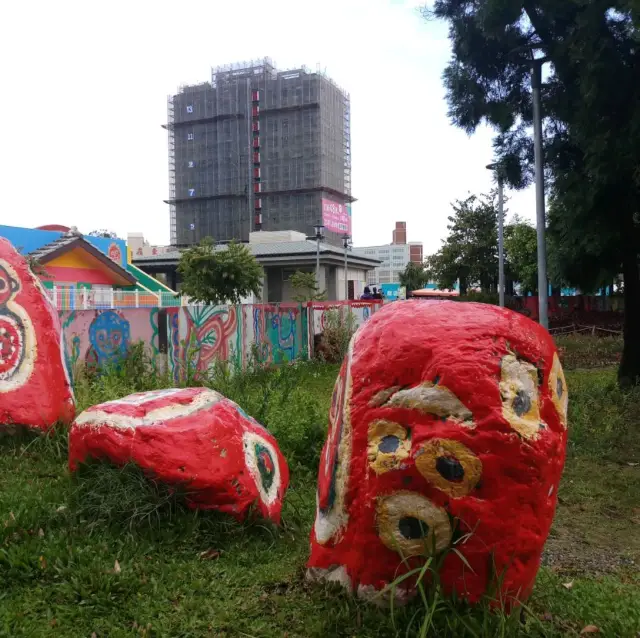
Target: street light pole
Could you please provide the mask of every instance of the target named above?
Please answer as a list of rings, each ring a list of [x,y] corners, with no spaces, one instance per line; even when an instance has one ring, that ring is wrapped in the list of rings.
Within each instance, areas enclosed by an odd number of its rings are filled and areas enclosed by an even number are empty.
[[[318,224],[314,225],[316,245],[316,280],[319,292],[321,287],[320,282],[320,244],[324,236],[323,237],[324,226],[319,222]]]
[[[344,264],[345,280],[344,285],[345,301],[347,301],[349,297],[348,292],[348,251],[350,243],[350,236],[345,233],[342,238],[343,239],[344,255]]]
[[[498,283],[499,303],[500,307],[505,307],[505,284],[504,261],[504,182],[502,165],[495,163],[485,167],[496,172],[498,183],[498,250],[499,254],[498,275]]]
[[[542,117],[540,92],[541,86],[541,72],[542,64],[547,61],[546,58],[533,58],[532,63],[532,70],[531,81],[533,105],[534,150],[535,166],[536,202],[537,249],[538,275],[539,324],[548,329],[548,288],[545,229],[546,222],[545,209],[544,177],[542,137]]]

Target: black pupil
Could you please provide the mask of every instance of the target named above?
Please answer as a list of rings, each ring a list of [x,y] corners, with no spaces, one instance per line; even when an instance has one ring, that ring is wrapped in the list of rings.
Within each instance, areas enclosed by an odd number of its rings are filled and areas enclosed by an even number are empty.
[[[531,400],[528,394],[524,390],[520,390],[514,399],[512,404],[514,412],[519,416],[522,416],[531,410]]]
[[[400,441],[398,437],[393,435],[387,435],[382,438],[379,444],[379,451],[383,453],[392,453],[396,451],[400,445]]]
[[[399,530],[403,537],[409,540],[425,538],[428,534],[429,530],[429,526],[423,521],[414,517],[404,517],[400,519],[398,524]]]
[[[557,393],[560,398],[562,397],[564,389],[563,386],[562,381],[559,377],[557,380]]]
[[[464,469],[461,463],[456,459],[451,457],[443,456],[436,459],[436,469],[441,476],[447,480],[453,482],[459,482],[463,480],[464,476]]]

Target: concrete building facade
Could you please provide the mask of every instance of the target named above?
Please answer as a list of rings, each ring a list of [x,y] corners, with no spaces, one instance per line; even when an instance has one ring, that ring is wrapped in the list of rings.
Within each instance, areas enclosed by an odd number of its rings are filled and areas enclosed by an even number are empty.
[[[366,256],[382,262],[379,266],[368,272],[367,279],[368,285],[380,286],[384,284],[390,284],[399,283],[401,274],[409,262],[422,263],[423,259],[423,247],[421,242],[407,242],[407,231],[406,222],[396,222],[392,235],[392,243],[379,246],[364,247],[359,249]]]
[[[315,272],[316,268],[318,249],[316,242],[307,240],[306,235],[295,231],[257,231],[250,233],[248,247],[259,263],[263,266],[265,274],[262,291],[262,301],[270,303],[291,302],[295,294],[289,278],[297,271]],[[345,257],[344,249],[322,241],[319,248],[319,287],[326,292],[328,301],[345,301]],[[180,250],[174,249],[153,251],[154,247],[147,246],[141,255],[134,254],[133,258],[135,265],[150,275],[165,280],[179,291],[181,283],[177,268],[181,254]],[[379,262],[357,250],[348,251],[346,272],[347,284],[346,289],[351,299],[358,299],[366,284],[368,271],[378,266]],[[217,250],[226,250],[226,245],[218,245]]]
[[[234,239],[247,242],[252,231],[294,230],[311,235],[315,224],[324,223],[327,241],[339,246],[343,233],[351,234],[351,192],[350,103],[348,94],[322,73],[299,69],[278,71],[269,59],[213,68],[210,82],[184,87],[168,99],[169,195],[172,246],[183,246],[195,243],[207,236],[222,242]]]

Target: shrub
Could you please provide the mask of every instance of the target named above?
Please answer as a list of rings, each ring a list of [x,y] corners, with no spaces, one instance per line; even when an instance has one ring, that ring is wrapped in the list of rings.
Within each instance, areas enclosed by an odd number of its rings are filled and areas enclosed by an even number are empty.
[[[324,326],[324,330],[319,340],[316,354],[320,359],[329,363],[340,363],[344,358],[347,353],[350,341],[357,328],[355,315],[347,307],[343,313],[341,309],[333,309],[329,310],[325,313]]]

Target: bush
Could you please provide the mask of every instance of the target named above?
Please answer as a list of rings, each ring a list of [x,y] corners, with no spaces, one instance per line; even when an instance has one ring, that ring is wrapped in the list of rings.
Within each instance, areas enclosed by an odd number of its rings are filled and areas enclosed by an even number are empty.
[[[324,331],[320,337],[316,353],[317,358],[329,363],[341,363],[347,353],[350,341],[357,328],[355,315],[347,307],[343,313],[341,309],[333,309],[329,310],[325,313],[324,326]]]

